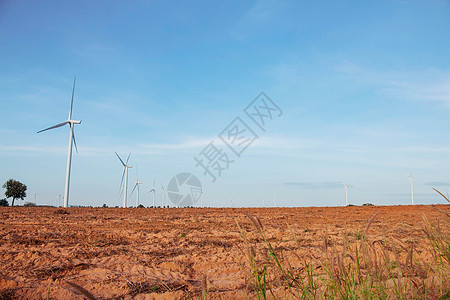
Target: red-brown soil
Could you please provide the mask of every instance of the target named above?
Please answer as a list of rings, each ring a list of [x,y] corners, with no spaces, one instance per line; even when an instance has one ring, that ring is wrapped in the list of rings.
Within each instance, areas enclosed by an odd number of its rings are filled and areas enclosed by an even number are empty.
[[[428,206],[418,206],[283,208],[193,208],[176,209],[128,208],[72,208],[16,207],[0,208],[0,291],[2,299],[80,299],[87,298],[77,286],[81,287],[98,299],[200,299],[205,288],[209,299],[241,299],[253,296],[245,275],[246,261],[243,251],[243,242],[236,221],[249,233],[248,237],[256,245],[263,243],[246,213],[261,219],[264,230],[276,249],[296,249],[298,255],[305,258],[319,257],[323,251],[326,232],[330,243],[339,243],[344,230],[354,235],[365,230],[366,225],[374,214],[379,213],[370,225],[369,234],[374,238],[388,236],[406,245],[413,243],[418,249],[428,242],[421,228],[424,213],[432,224],[440,223],[440,227],[449,234],[449,218],[443,217],[443,212],[450,215],[450,205]],[[291,230],[295,233],[301,246],[300,250],[292,237]]]

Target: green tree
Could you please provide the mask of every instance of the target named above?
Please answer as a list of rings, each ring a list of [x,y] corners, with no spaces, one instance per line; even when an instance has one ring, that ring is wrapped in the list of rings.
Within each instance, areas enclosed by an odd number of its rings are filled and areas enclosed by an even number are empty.
[[[3,186],[3,188],[6,188],[5,196],[8,198],[12,198],[12,205],[10,206],[14,206],[15,199],[19,199],[23,200],[26,196],[26,194],[27,186],[18,181],[17,181],[13,179],[9,179]]]
[[[9,206],[9,204],[7,200],[5,199],[0,199],[0,207],[3,207],[1,206],[5,207]]]

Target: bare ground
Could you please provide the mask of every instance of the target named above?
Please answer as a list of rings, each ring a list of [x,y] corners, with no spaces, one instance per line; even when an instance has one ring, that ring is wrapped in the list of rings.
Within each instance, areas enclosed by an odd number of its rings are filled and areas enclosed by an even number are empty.
[[[87,299],[92,296],[99,299],[200,299],[206,290],[209,299],[239,299],[255,297],[246,279],[246,264],[242,241],[236,221],[249,233],[249,238],[256,247],[263,243],[246,214],[259,218],[269,239],[277,249],[296,251],[297,256],[303,259],[318,259],[323,253],[325,244],[341,245],[344,231],[354,238],[363,231],[371,217],[379,213],[370,225],[369,232],[374,240],[387,236],[405,245],[414,244],[421,259],[427,260],[430,253],[420,250],[427,242],[421,227],[424,213],[431,223],[440,225],[449,234],[449,220],[441,217],[443,213],[450,214],[450,205],[428,206],[415,206],[286,208],[192,208],[176,209],[130,208],[126,209],[110,208],[62,208],[26,207],[0,208],[0,299]],[[291,233],[294,232],[301,247],[299,249]]]

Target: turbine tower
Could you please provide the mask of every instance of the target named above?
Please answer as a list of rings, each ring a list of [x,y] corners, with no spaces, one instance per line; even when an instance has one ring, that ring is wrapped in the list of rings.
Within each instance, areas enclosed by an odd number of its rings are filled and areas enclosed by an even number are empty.
[[[403,176],[409,177],[411,188],[411,202],[413,206],[414,204],[414,200],[413,185],[413,179],[414,177],[412,175],[413,171],[412,169],[409,175],[405,175]]]
[[[136,207],[138,207],[139,203],[139,185],[143,183],[141,181],[140,183],[138,179],[137,164],[136,167],[136,182],[132,191],[130,195],[131,198],[131,196],[136,188],[137,188],[137,194],[136,203]]]
[[[346,202],[346,206],[347,206],[349,205],[348,200],[348,185],[347,183],[343,183],[345,190]]]
[[[121,187],[123,182],[123,196],[124,194],[123,203],[123,208],[126,208],[127,206],[127,190],[128,172],[128,168],[132,168],[132,166],[128,165],[129,157],[130,159],[131,152],[130,152],[125,164],[123,161],[117,153],[116,151],[115,153],[116,155],[119,159],[123,166],[123,173],[121,183]],[[124,180],[125,177],[125,182]]]
[[[64,125],[69,124],[70,133],[69,134],[69,141],[67,158],[66,175],[65,183],[64,202],[64,207],[68,207],[69,198],[70,178],[71,165],[72,153],[72,147],[73,143],[78,154],[75,138],[74,131],[74,125],[79,123],[80,125],[81,121],[72,120],[72,111],[73,107],[74,91],[75,87],[76,77],[74,79],[72,96],[68,119],[66,121],[45,129],[38,131],[37,133],[64,126]]]
[[[154,181],[153,189],[150,190],[149,193],[152,192],[153,192],[153,206],[151,207],[155,208],[155,195],[156,191],[155,180]]]

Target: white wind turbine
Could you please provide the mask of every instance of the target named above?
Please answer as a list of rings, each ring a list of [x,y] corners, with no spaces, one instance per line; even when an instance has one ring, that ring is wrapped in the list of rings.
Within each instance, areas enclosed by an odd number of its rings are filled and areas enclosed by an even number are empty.
[[[161,200],[162,204],[161,207],[164,207],[165,193],[165,188],[162,184],[161,186],[162,193],[161,196]]]
[[[349,205],[348,200],[348,185],[347,183],[343,183],[345,190],[346,202],[346,206],[347,206]]]
[[[153,192],[153,206],[152,206],[154,209],[155,205],[155,196],[156,190],[155,181],[154,179],[153,189],[150,190],[149,193],[152,192]]]
[[[170,199],[168,195],[168,191],[166,187],[165,192],[165,196],[167,208],[169,208],[169,201]]]
[[[38,131],[37,133],[56,128],[69,124],[70,129],[69,140],[67,160],[66,173],[65,185],[64,200],[64,207],[68,207],[69,198],[70,178],[71,165],[72,153],[72,147],[73,143],[78,154],[75,138],[74,131],[74,125],[82,122],[71,119],[72,115],[74,93],[76,78],[74,78],[73,90],[72,95],[71,104],[67,121],[58,124],[48,128]]]
[[[405,175],[403,176],[409,177],[411,188],[411,202],[413,206],[414,204],[414,200],[413,185],[413,179],[414,177],[412,175],[413,171],[412,169],[409,175]]]
[[[141,181],[140,183],[138,179],[137,164],[136,167],[136,181],[132,191],[130,195],[131,198],[131,196],[136,188],[137,188],[137,194],[136,203],[136,207],[138,207],[139,203],[139,185],[143,183]]]
[[[129,157],[130,159],[131,151],[129,154],[125,164],[123,161],[117,153],[116,151],[115,153],[116,155],[119,159],[123,166],[123,173],[121,183],[121,187],[123,182],[123,192],[124,196],[123,203],[123,208],[126,208],[127,206],[127,191],[128,173],[128,168],[132,168],[132,166],[128,165]],[[125,177],[125,182],[124,180]]]

